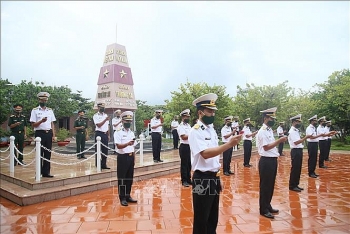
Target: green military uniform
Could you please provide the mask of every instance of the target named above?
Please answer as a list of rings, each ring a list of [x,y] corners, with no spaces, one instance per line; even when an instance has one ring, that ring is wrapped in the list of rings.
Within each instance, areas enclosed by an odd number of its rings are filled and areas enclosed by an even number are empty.
[[[21,114],[18,114],[14,115],[9,116],[8,125],[9,126],[18,122],[22,123],[21,124],[12,128],[11,129],[11,135],[15,137],[15,142],[14,142],[19,152],[18,159],[22,164],[23,162],[23,152],[25,133],[25,128],[27,125],[27,120],[25,116]],[[17,152],[15,149],[15,155],[17,158]],[[17,165],[17,161],[15,159],[15,165]]]
[[[75,121],[74,123],[74,127],[79,127],[84,126],[84,129],[77,129],[76,136],[76,152],[79,153],[84,151],[85,150],[86,134],[86,130],[88,126],[87,119],[78,117]],[[84,153],[82,153],[77,155],[78,158],[85,158]]]

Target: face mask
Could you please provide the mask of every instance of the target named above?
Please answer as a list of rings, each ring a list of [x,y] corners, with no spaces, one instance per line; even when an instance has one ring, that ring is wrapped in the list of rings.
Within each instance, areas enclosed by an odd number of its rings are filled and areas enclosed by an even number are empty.
[[[123,123],[124,128],[130,128],[131,124],[132,123]]]
[[[118,115],[115,117],[120,118],[120,116]]]
[[[184,119],[185,124],[186,123],[189,123],[189,119]]]
[[[268,126],[270,127],[274,126],[275,122],[274,120],[269,120],[267,123]]]
[[[231,123],[226,123],[226,126],[231,126]]]
[[[204,115],[202,118],[203,123],[207,125],[212,124],[214,122],[215,116],[208,116]],[[204,114],[203,111],[202,113]]]
[[[326,126],[326,123],[322,123],[322,126]]]
[[[156,118],[159,119],[160,119],[160,115],[157,115]]]
[[[16,114],[19,114],[23,111],[15,111]]]
[[[299,129],[301,126],[301,124],[297,124],[296,123],[295,128]]]
[[[46,103],[44,102],[40,103],[39,102],[40,107],[45,107],[46,105]]]
[[[101,113],[104,112],[105,108],[100,108],[100,111]]]
[[[312,124],[315,128],[317,125],[317,123],[312,123]]]

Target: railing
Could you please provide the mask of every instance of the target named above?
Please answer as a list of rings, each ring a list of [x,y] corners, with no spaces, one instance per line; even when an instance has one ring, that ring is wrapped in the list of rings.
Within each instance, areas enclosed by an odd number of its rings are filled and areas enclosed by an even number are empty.
[[[58,153],[47,148],[41,145],[41,138],[36,136],[35,141],[35,146],[31,152],[25,154],[20,152],[15,145],[14,140],[15,142],[15,137],[10,135],[10,144],[8,148],[3,151],[0,150],[1,154],[5,152],[10,151],[9,155],[4,158],[0,158],[0,162],[6,160],[10,157],[10,162],[9,167],[10,175],[14,173],[15,168],[14,164],[16,159],[17,164],[27,167],[31,165],[35,162],[35,171],[36,169],[35,180],[36,182],[40,182],[41,178],[41,159],[57,165],[70,165],[79,164],[84,162],[90,159],[95,156],[97,157],[97,172],[101,172],[101,154],[113,160],[117,158],[106,155],[101,152],[101,145],[105,147],[109,150],[115,151],[115,149],[110,148],[102,143],[101,142],[101,137],[98,136],[95,143],[90,147],[82,152],[77,153],[73,154],[64,154]],[[95,153],[83,160],[77,162],[69,163],[62,163],[49,160],[41,156],[41,148],[57,155],[64,156],[77,156],[83,153],[85,153],[91,149],[96,146],[96,153]],[[144,162],[144,157],[143,146],[145,139],[144,135],[140,133],[139,140],[136,140],[136,147],[139,143],[139,149],[134,153],[140,153],[140,166],[143,166]],[[15,151],[18,155],[20,154],[24,156],[32,154],[35,150],[35,156],[33,160],[29,163],[25,164],[21,163],[15,155]]]

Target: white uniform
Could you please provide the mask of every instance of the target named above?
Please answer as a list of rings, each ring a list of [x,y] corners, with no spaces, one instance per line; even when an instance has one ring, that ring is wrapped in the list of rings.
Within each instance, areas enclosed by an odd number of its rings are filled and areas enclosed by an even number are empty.
[[[243,141],[246,140],[250,140],[250,141],[252,140],[252,136],[248,137],[247,136],[247,135],[251,135],[252,133],[249,126],[244,126],[242,130],[243,132],[244,130],[243,137]]]
[[[231,127],[234,129],[232,130],[236,132],[239,131],[239,124],[237,120],[237,122],[233,121],[235,122],[232,122]],[[233,134],[236,135],[236,134],[237,133]]]
[[[115,131],[114,134],[114,143],[117,144],[123,144],[127,143],[131,141],[135,138],[134,132],[129,129],[128,132],[126,129],[122,128],[120,129]],[[116,152],[119,154],[123,154],[132,153],[135,151],[134,146],[136,145],[136,141],[135,140],[134,145],[130,146],[126,146],[126,147],[122,149],[118,149],[116,146]]]
[[[104,113],[103,113],[98,112],[94,114],[93,119],[94,122],[96,127],[95,130],[96,131],[100,131],[106,133],[109,129],[109,121],[107,121],[100,127],[97,126],[98,123],[100,123],[105,120],[108,115]]]
[[[258,148],[258,152],[260,156],[271,157],[278,157],[279,155],[277,148],[275,147],[267,151],[264,150],[263,146],[267,145],[271,143],[275,142],[275,140],[273,134],[273,130],[265,124],[263,124],[263,125],[259,130],[257,134],[257,142],[256,144]]]
[[[34,131],[39,130],[51,130],[51,123],[55,121],[56,121],[56,119],[52,109],[47,107],[44,109],[39,106],[40,107],[33,108],[31,112],[30,118],[30,122],[37,122],[44,118],[45,117],[47,117],[47,121],[46,122],[42,122],[38,127],[34,127]]]
[[[159,118],[158,120],[155,116],[153,119],[152,117],[150,124],[151,128],[151,132],[156,132],[161,133],[162,131],[162,126],[160,126],[154,129],[151,127],[161,124],[161,119]]]
[[[174,127],[172,128],[178,130],[179,122],[175,120],[174,119],[171,123],[171,127]]]
[[[302,148],[305,146],[301,143],[300,143],[297,145],[294,144],[294,142],[299,141],[301,139],[300,136],[300,131],[296,128],[293,126],[292,126],[289,131],[288,139],[289,143],[291,149],[296,148]]]
[[[326,126],[325,127],[325,132],[327,135],[330,131],[330,127]],[[333,137],[329,136],[327,137],[324,138],[326,139],[330,139]]]
[[[276,131],[278,136],[279,137],[285,136],[284,135],[283,127],[279,126]]]
[[[317,127],[317,135],[319,135],[325,133],[326,133],[327,130],[326,130],[324,126],[320,125]],[[320,136],[318,139],[319,141],[322,140],[327,140],[328,138],[329,137]]]
[[[187,140],[183,140],[181,137],[182,135],[186,135],[188,136],[190,132],[191,128],[191,126],[187,123],[181,122],[181,123],[178,127],[178,129],[177,129],[180,140],[180,144],[189,144],[188,138]]]
[[[201,156],[201,152],[209,148],[216,147],[218,146],[218,137],[214,129],[212,124],[207,126],[203,124],[199,119],[197,123],[193,126],[189,134],[189,143],[191,150],[191,160],[192,170],[194,171],[198,170],[203,172],[208,171],[216,172],[220,170],[221,165],[219,161],[220,159],[220,155],[211,158],[205,159]]]
[[[315,126],[314,127],[311,123],[306,129],[306,135],[309,135],[316,136],[317,134]],[[307,138],[307,141],[310,142],[317,142],[320,140],[317,138],[313,139],[309,138]]]
[[[227,142],[233,137],[232,135],[227,138],[223,137],[226,135],[230,134],[232,131],[232,129],[229,125],[228,127],[225,123],[225,127],[224,125],[221,130],[222,142]]]
[[[118,117],[120,118],[114,117],[112,120],[112,127],[114,131],[119,130],[122,128],[122,124],[119,124],[118,123],[120,123],[122,120],[122,118]],[[115,126],[117,127],[113,126],[115,125],[117,124],[119,125]]]

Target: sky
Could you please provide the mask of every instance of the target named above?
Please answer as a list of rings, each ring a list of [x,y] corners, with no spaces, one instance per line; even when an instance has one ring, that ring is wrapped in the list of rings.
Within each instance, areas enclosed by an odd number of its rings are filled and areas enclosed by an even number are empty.
[[[1,1],[1,79],[7,79],[14,84],[19,84],[22,80],[43,82],[47,85],[56,86],[68,85],[73,92],[82,91],[82,96],[95,101],[99,71],[102,66],[107,45],[117,43],[125,46],[134,82],[135,99],[145,101],[149,105],[163,105],[165,100],[171,100],[171,91],[179,91],[180,84],[205,82],[209,85],[223,85],[230,96],[236,96],[237,86],[246,87],[246,83],[253,83],[257,86],[280,84],[287,80],[290,87],[312,92],[314,84],[326,82],[333,72],[349,68],[350,21],[348,1],[317,1],[313,2],[295,1],[277,2],[257,1],[196,1],[192,2],[182,1],[128,1],[80,1],[76,2],[56,1],[52,2],[38,1]]]

